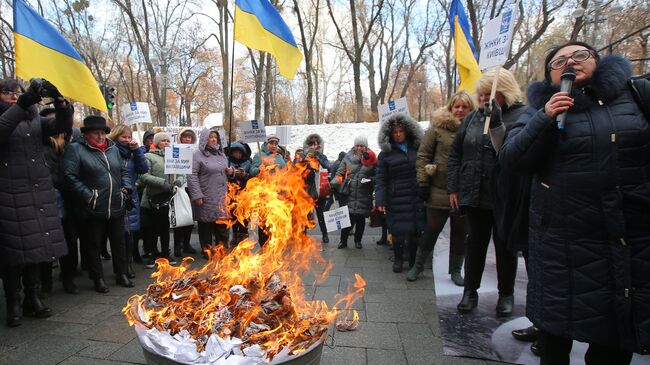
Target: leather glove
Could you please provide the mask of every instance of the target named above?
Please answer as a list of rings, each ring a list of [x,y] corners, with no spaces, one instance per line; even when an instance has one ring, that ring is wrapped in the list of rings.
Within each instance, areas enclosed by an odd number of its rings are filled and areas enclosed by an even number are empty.
[[[32,79],[28,88],[25,93],[24,93],[18,98],[17,103],[22,109],[26,110],[33,105],[41,101],[41,96],[38,89],[39,87],[39,81]]]
[[[173,185],[177,187],[181,187],[183,184],[183,182],[179,179],[177,179],[173,181]]]
[[[502,119],[502,111],[501,107],[495,99],[492,99],[491,116],[490,123],[489,127],[492,129],[500,126],[503,124]]]
[[[429,200],[430,192],[430,188],[428,187],[420,187],[419,190],[419,196],[422,200],[426,202]]]
[[[362,154],[362,157],[366,160],[370,159],[370,154],[366,151],[365,150]]]
[[[63,98],[61,94],[57,88],[51,83],[48,80],[42,79],[41,86],[41,92],[42,96],[49,97],[56,99],[61,99]]]

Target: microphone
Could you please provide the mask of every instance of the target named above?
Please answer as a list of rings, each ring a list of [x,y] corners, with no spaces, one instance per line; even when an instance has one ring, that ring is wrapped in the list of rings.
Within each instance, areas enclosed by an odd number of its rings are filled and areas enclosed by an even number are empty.
[[[570,93],[571,89],[572,89],[572,85],[576,77],[576,73],[574,67],[567,67],[562,75],[561,74],[560,92],[565,92]],[[568,110],[563,112],[556,117],[557,125],[558,130],[564,130],[565,126],[565,122]]]

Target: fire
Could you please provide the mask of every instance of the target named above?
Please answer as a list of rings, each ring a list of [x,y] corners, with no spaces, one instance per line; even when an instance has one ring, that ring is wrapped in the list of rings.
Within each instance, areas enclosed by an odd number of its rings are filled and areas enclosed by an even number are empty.
[[[355,273],[356,280],[345,295],[339,297],[331,308],[323,300],[307,301],[301,274],[311,273],[318,283],[327,277],[332,264],[321,257],[321,244],[306,234],[306,230],[314,226],[314,221],[309,217],[315,203],[304,189],[304,178],[308,172],[304,165],[288,165],[285,169],[272,171],[262,170],[259,176],[249,180],[245,189],[239,191],[237,186],[229,186],[227,201],[234,216],[233,221],[223,222],[232,225],[236,219],[243,223],[258,219],[269,238],[262,250],[254,251],[256,242],[248,239],[243,241],[230,252],[220,245],[208,251],[209,259],[201,268],[192,268],[193,258],[187,256],[178,267],[170,266],[166,259],[157,259],[158,269],[152,276],[156,281],[147,288],[146,294],[132,296],[123,310],[129,324],[168,332],[173,335],[185,330],[196,342],[196,351],[203,352],[211,335],[227,338],[237,337],[243,341],[242,348],[259,344],[270,360],[286,346],[293,355],[304,351],[323,337],[329,327],[339,316],[348,317],[352,304],[364,294],[365,281]],[[358,323],[358,314],[353,310],[353,319],[344,321],[350,331]]]

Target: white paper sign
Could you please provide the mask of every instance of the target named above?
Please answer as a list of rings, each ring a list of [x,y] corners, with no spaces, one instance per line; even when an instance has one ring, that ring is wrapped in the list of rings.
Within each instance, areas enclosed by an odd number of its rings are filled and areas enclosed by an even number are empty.
[[[129,126],[138,123],[152,123],[151,116],[148,104],[143,102],[131,102],[128,104],[124,104],[120,109],[125,125]]]
[[[402,113],[409,114],[408,106],[407,101],[405,97],[399,99],[390,101],[386,104],[382,104],[378,106],[379,121],[382,123],[389,119],[393,114]]]
[[[506,62],[512,41],[513,30],[518,16],[516,3],[504,9],[500,15],[488,21],[484,29],[479,58],[479,68],[483,70],[502,65]]]
[[[255,120],[249,120],[240,122],[240,130],[243,141],[247,143],[250,142],[262,142],[266,141],[266,133],[264,123],[263,121]]]
[[[348,208],[347,206],[343,206],[333,210],[323,212],[327,231],[330,232],[342,229],[343,228],[350,227],[351,225]]]
[[[283,146],[288,146],[291,142],[291,133],[290,126],[276,126],[276,135],[278,136],[279,140],[279,144]]]
[[[193,145],[183,144],[174,144],[170,147],[166,147],[164,157],[165,162],[164,167],[164,174],[192,174],[193,153],[194,151]]]

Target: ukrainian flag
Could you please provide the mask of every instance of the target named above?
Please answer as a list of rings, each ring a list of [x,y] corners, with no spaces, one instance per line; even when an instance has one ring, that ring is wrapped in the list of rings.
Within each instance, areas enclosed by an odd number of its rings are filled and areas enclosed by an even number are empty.
[[[274,6],[267,0],[235,0],[234,39],[250,48],[270,53],[274,56],[281,75],[288,79],[293,79],[302,59],[302,55],[290,30]]]
[[[460,77],[460,84],[457,91],[466,90],[472,94],[475,90],[475,85],[481,76],[481,72],[477,62],[478,56],[471,38],[470,33],[469,23],[463,6],[459,0],[453,0],[450,9],[450,25],[455,47],[455,56],[457,67]]]
[[[41,17],[38,13],[22,0],[14,0],[14,6],[13,10],[14,20],[15,60],[16,75],[25,81],[37,77],[46,79],[56,86],[62,95],[80,102],[101,111],[107,112],[106,104],[97,82],[79,54],[51,24]]]

